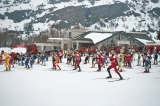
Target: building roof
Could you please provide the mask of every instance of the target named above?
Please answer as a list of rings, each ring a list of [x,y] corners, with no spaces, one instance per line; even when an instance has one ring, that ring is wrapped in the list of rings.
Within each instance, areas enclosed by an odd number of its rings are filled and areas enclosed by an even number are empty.
[[[98,33],[95,32],[87,34],[84,38],[88,38],[92,40],[94,44],[95,44],[105,39],[110,37],[111,35],[112,37],[112,33]]]
[[[126,33],[129,35],[142,43],[146,45],[147,45],[148,42],[153,42],[155,41],[151,39],[147,34],[148,33]]]
[[[91,41],[95,44],[113,35],[111,34],[113,33],[99,32],[95,32],[89,31],[91,32],[87,32],[78,36],[73,38],[72,40],[82,40],[87,41],[85,40],[90,41]]]
[[[136,33],[138,34],[134,33],[126,33],[133,37],[138,39],[142,39],[146,40],[153,41],[147,34],[140,34]]]
[[[129,36],[138,41],[141,42],[141,43],[146,45],[148,41],[149,42],[155,42],[146,34],[148,33],[134,32],[135,33],[129,32],[120,31],[108,32],[100,32],[91,31],[87,32],[76,37],[71,40],[82,40],[87,41],[85,40],[90,41],[91,41],[95,44],[97,44],[111,37],[112,36],[122,33],[127,36]]]
[[[87,32],[85,33],[84,33],[78,36],[73,38],[72,40],[80,40],[91,41],[91,39],[87,38],[85,38],[86,35],[90,33],[91,32]]]
[[[116,35],[122,33],[127,36],[129,36],[133,38],[139,42],[145,45],[147,45],[148,42],[153,42],[155,41],[151,39],[147,34],[148,33],[140,32],[129,32],[119,31],[117,32],[113,32],[113,35]]]

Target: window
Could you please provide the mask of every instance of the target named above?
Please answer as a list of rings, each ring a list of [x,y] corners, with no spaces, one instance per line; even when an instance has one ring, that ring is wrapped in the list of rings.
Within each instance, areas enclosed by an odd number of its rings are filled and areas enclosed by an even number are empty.
[[[69,34],[69,38],[72,38],[72,35],[70,31]]]
[[[116,40],[119,40],[119,36],[116,36]]]
[[[27,52],[31,51],[32,50],[32,46],[28,46],[27,48]]]

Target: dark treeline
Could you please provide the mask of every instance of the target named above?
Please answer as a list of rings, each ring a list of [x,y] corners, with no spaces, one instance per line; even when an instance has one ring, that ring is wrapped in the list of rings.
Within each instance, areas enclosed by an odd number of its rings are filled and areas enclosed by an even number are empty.
[[[47,39],[51,37],[54,38],[64,38],[68,37],[67,30],[68,29],[63,29],[55,27],[55,25],[52,25],[48,30],[40,31],[39,29],[39,32],[35,33],[23,31],[19,31],[9,30],[6,28],[0,29],[0,47],[10,47],[15,44],[26,44],[41,43],[47,43]]]

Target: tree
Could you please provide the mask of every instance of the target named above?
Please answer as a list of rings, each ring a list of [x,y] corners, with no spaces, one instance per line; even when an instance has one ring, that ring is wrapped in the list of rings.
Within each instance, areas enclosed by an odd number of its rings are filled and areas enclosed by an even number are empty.
[[[9,47],[14,44],[17,43],[21,43],[22,42],[21,38],[17,37],[19,36],[19,32],[18,31],[8,30],[7,28],[3,28],[3,32],[1,29],[0,31],[0,47]]]
[[[157,39],[160,40],[160,30],[158,31],[157,32]]]
[[[160,27],[160,20],[158,23],[158,27]]]
[[[136,31],[133,27],[132,32],[136,32]]]
[[[95,4],[95,0],[90,0],[90,2],[93,6]]]

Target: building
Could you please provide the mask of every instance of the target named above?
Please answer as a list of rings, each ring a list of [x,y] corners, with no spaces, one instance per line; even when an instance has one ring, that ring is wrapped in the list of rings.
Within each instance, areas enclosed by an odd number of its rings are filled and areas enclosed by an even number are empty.
[[[91,31],[87,32],[78,36],[73,38],[72,41],[74,44],[72,45],[77,44],[76,42],[78,42],[78,44],[76,47],[78,46],[82,46],[95,45],[99,47],[104,46],[123,46],[127,45],[136,46],[142,46],[147,45],[147,42],[154,42],[146,33],[138,32],[126,32],[122,31],[108,32],[100,32]]]
[[[142,32],[133,32],[115,31],[99,31],[87,30],[75,29],[71,29],[73,30],[69,30],[69,38],[48,38],[47,42],[49,43],[47,44],[43,44],[43,47],[48,45],[49,47],[50,45],[51,50],[62,48],[64,50],[71,49],[69,48],[77,49],[81,46],[82,47],[95,46],[99,47],[104,46],[124,46],[128,45],[135,46],[144,46],[150,43],[154,43],[154,41],[146,34],[148,33]],[[44,48],[41,48],[41,50],[44,50]],[[39,44],[37,45],[36,43],[37,47]]]

